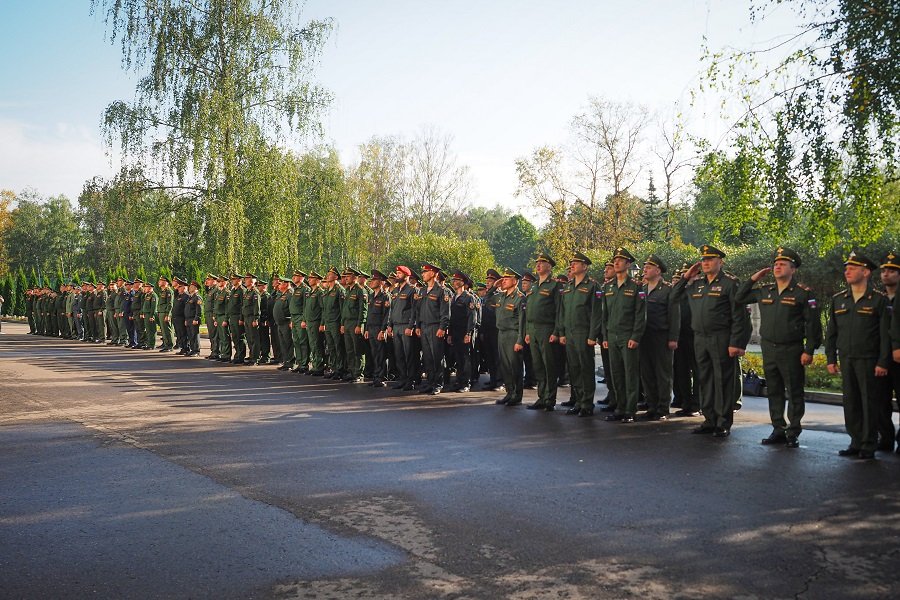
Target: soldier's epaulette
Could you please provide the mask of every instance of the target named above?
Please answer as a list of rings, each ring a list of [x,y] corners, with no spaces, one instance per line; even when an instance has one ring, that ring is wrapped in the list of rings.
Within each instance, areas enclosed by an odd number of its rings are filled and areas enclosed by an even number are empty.
[[[731,273],[723,270],[722,272],[723,276],[735,281],[738,281],[738,277]]]
[[[587,278],[590,283],[598,284],[600,282],[594,278],[589,276],[588,278]]]
[[[843,290],[833,294],[833,298],[837,298],[839,296],[844,295],[846,294],[848,290]]]
[[[812,288],[802,283],[797,283],[797,287],[805,291],[811,292],[812,290]]]

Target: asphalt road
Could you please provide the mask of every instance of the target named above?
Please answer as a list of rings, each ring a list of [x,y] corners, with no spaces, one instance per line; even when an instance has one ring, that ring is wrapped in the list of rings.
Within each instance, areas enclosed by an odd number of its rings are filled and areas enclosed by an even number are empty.
[[[0,598],[647,598],[900,598],[900,456],[892,454],[871,462],[839,458],[836,452],[848,444],[839,407],[810,405],[800,450],[764,447],[758,441],[770,431],[765,400],[749,397],[726,441],[688,434],[697,419],[627,425],[496,406],[490,393],[410,395],[279,372],[272,367],[246,367],[25,335],[23,325],[4,323],[0,349]]]

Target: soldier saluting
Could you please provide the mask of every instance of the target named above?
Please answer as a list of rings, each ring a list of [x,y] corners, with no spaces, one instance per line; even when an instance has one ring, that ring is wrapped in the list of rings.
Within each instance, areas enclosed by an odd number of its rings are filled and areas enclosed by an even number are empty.
[[[739,287],[737,301],[744,304],[758,303],[760,312],[760,331],[764,372],[767,384],[770,415],[774,431],[760,443],[767,445],[784,443],[788,448],[798,448],[798,437],[802,431],[801,420],[805,411],[804,391],[805,367],[811,364],[815,348],[821,343],[822,335],[818,304],[811,289],[797,281],[795,275],[801,263],[800,255],[792,249],[781,246],[773,254],[773,266],[761,269]],[[774,283],[754,288],[754,283],[772,271],[776,279]],[[784,416],[787,405],[787,422]]]

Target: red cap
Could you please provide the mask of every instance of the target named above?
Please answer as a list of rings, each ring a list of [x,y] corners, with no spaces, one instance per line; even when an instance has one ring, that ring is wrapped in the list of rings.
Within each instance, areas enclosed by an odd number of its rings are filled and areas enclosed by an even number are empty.
[[[408,267],[401,265],[396,267],[396,272],[400,272],[406,275],[407,276],[411,276],[412,272]]]

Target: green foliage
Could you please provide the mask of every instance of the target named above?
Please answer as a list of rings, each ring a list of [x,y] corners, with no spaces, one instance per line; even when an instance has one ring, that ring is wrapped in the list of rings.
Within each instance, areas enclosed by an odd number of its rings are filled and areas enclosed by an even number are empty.
[[[19,316],[25,316],[26,302],[25,292],[29,286],[28,281],[23,268],[20,266],[16,275],[16,284],[18,292],[15,305],[12,314]]]
[[[641,199],[642,208],[638,228],[642,240],[647,241],[657,241],[661,238],[666,218],[661,206],[662,200],[656,193],[656,188],[651,174],[648,186],[648,191],[646,199]]]
[[[536,229],[530,222],[520,215],[515,215],[508,219],[496,229],[489,246],[497,263],[501,266],[511,268],[521,273],[527,268],[535,253],[538,241],[538,233]]]
[[[427,233],[420,235],[410,235],[403,238],[398,242],[393,252],[376,262],[374,266],[381,270],[392,269],[399,265],[407,265],[418,271],[424,261],[435,263],[446,270],[460,269],[475,280],[482,279],[488,268],[496,267],[494,258],[488,245],[484,240],[461,240],[453,236],[442,236],[432,233]]]

